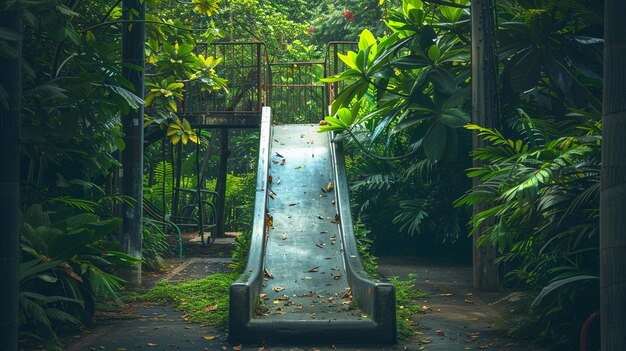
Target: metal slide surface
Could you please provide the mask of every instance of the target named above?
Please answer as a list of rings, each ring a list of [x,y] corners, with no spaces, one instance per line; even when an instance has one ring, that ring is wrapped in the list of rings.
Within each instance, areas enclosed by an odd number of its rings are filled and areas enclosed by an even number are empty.
[[[352,343],[393,343],[396,339],[394,294],[393,287],[388,284],[372,282],[363,271],[356,248],[347,194],[343,156],[328,134],[319,134],[317,125],[280,125],[262,128],[259,174],[252,245],[246,270],[242,276],[231,288],[229,337],[232,341],[315,342]],[[263,230],[258,223],[262,218]]]

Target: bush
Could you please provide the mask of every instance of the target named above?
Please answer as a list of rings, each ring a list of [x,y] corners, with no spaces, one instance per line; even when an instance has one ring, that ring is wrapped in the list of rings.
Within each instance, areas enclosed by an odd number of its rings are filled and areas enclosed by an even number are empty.
[[[136,259],[118,251],[120,247],[119,242],[107,240],[107,236],[121,225],[121,219],[117,218],[102,220],[95,214],[83,213],[55,219],[54,212],[44,210],[42,205],[33,205],[27,209],[22,217],[20,234],[22,252],[19,270],[19,318],[20,336],[30,342],[40,343],[48,349],[59,350],[60,346],[57,332],[62,329],[89,323],[95,311],[95,302],[99,299],[111,299],[119,303],[118,291],[122,288],[123,280],[114,274],[114,270],[119,267],[128,267],[136,263]]]

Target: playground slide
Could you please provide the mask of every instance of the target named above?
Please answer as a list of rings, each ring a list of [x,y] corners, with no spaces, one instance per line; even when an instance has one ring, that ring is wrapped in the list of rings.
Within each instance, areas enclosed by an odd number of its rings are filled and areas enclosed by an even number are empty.
[[[319,134],[316,125],[272,125],[270,107],[264,107],[262,117],[257,185],[252,240],[246,270],[230,288],[230,306],[229,339],[233,342],[271,342],[288,343],[299,342],[332,343],[392,343],[396,342],[395,298],[393,285],[373,282],[364,271],[359,258],[352,226],[343,154],[341,144],[332,142],[329,134]]]

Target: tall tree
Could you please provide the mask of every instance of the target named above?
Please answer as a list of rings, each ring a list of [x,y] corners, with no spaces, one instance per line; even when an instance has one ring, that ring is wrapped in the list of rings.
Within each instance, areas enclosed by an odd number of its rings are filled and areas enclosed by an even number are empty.
[[[626,3],[620,0],[606,0],[605,5],[605,37],[604,56],[602,158],[600,209],[600,279],[601,301],[601,342],[603,351],[611,351],[626,350],[626,217],[623,212],[626,207],[626,140],[624,136],[626,132],[626,24]]]
[[[496,13],[494,0],[476,0],[471,3],[472,43],[472,123],[487,128],[494,128],[499,115],[499,109],[497,77],[498,77],[496,47],[496,27],[495,23]],[[495,290],[498,286],[498,277],[495,264],[496,252],[494,247],[490,245],[476,246],[483,231],[479,229],[473,234],[473,282],[474,288],[485,290]],[[477,136],[477,131],[473,131],[473,151],[483,146],[483,140]],[[473,211],[474,215],[487,209],[488,203],[474,205]],[[481,167],[484,161],[474,159],[472,167]],[[477,187],[480,183],[479,177],[475,177],[473,186]]]
[[[0,38],[8,43],[9,49],[3,50],[3,54],[8,53],[10,57],[0,57],[0,151],[0,163],[4,169],[0,172],[0,225],[2,236],[0,240],[0,280],[2,284],[0,291],[0,349],[8,351],[17,350],[18,330],[18,265],[19,243],[19,196],[20,180],[19,176],[20,162],[19,152],[20,132],[21,88],[21,57],[22,25],[19,12],[0,9],[0,21],[2,32]]]
[[[142,102],[137,109],[131,109],[123,118],[123,129],[125,136],[125,148],[121,154],[123,167],[122,182],[122,193],[135,201],[133,205],[125,204],[123,209],[122,246],[123,251],[137,258],[141,258],[142,240],[143,160],[144,105]],[[145,0],[123,0],[123,19],[126,21],[123,26],[122,54],[123,70],[123,76],[133,84],[135,96],[144,99],[145,38]],[[139,261],[128,273],[126,277],[130,285],[141,285],[141,262]]]

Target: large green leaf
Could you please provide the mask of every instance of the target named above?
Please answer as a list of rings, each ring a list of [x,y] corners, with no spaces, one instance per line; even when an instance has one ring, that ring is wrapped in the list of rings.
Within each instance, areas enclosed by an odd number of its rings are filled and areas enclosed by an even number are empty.
[[[589,280],[596,280],[600,278],[596,276],[586,275],[578,275],[575,276],[551,282],[549,285],[545,286],[532,302],[531,307],[537,307],[546,296],[557,289],[561,288],[561,287],[571,283]]]
[[[466,112],[461,109],[457,108],[451,108],[446,110],[445,110],[440,114],[439,118],[440,122],[444,124],[454,128],[461,127],[470,122],[470,117]]]
[[[541,52],[538,50],[530,49],[515,55],[505,66],[505,74],[509,76],[510,84],[514,92],[521,92],[529,89],[535,86],[540,78],[541,58]]]
[[[422,145],[425,153],[428,159],[433,160],[437,160],[441,159],[444,153],[446,146],[446,126],[435,121],[423,139]]]
[[[376,45],[376,40],[374,36],[368,29],[365,29],[360,33],[359,38],[358,47],[360,51],[364,51],[369,48]]]
[[[434,69],[428,72],[428,79],[430,79],[437,90],[447,94],[453,93],[456,89],[457,85],[453,77],[447,70],[438,68],[439,69]]]
[[[416,55],[407,55],[409,56],[404,56],[390,62],[390,65],[399,69],[404,70],[409,70],[422,68],[430,66],[430,62],[423,57]]]
[[[48,245],[49,256],[54,259],[68,259],[75,255],[79,254],[83,247],[92,243],[96,240],[95,231],[88,229],[83,228],[56,235],[51,239]]]
[[[96,239],[98,240],[102,238],[106,235],[109,234],[118,228],[122,223],[122,218],[110,218],[112,219],[102,220],[87,224],[86,227],[93,229],[95,232]]]

